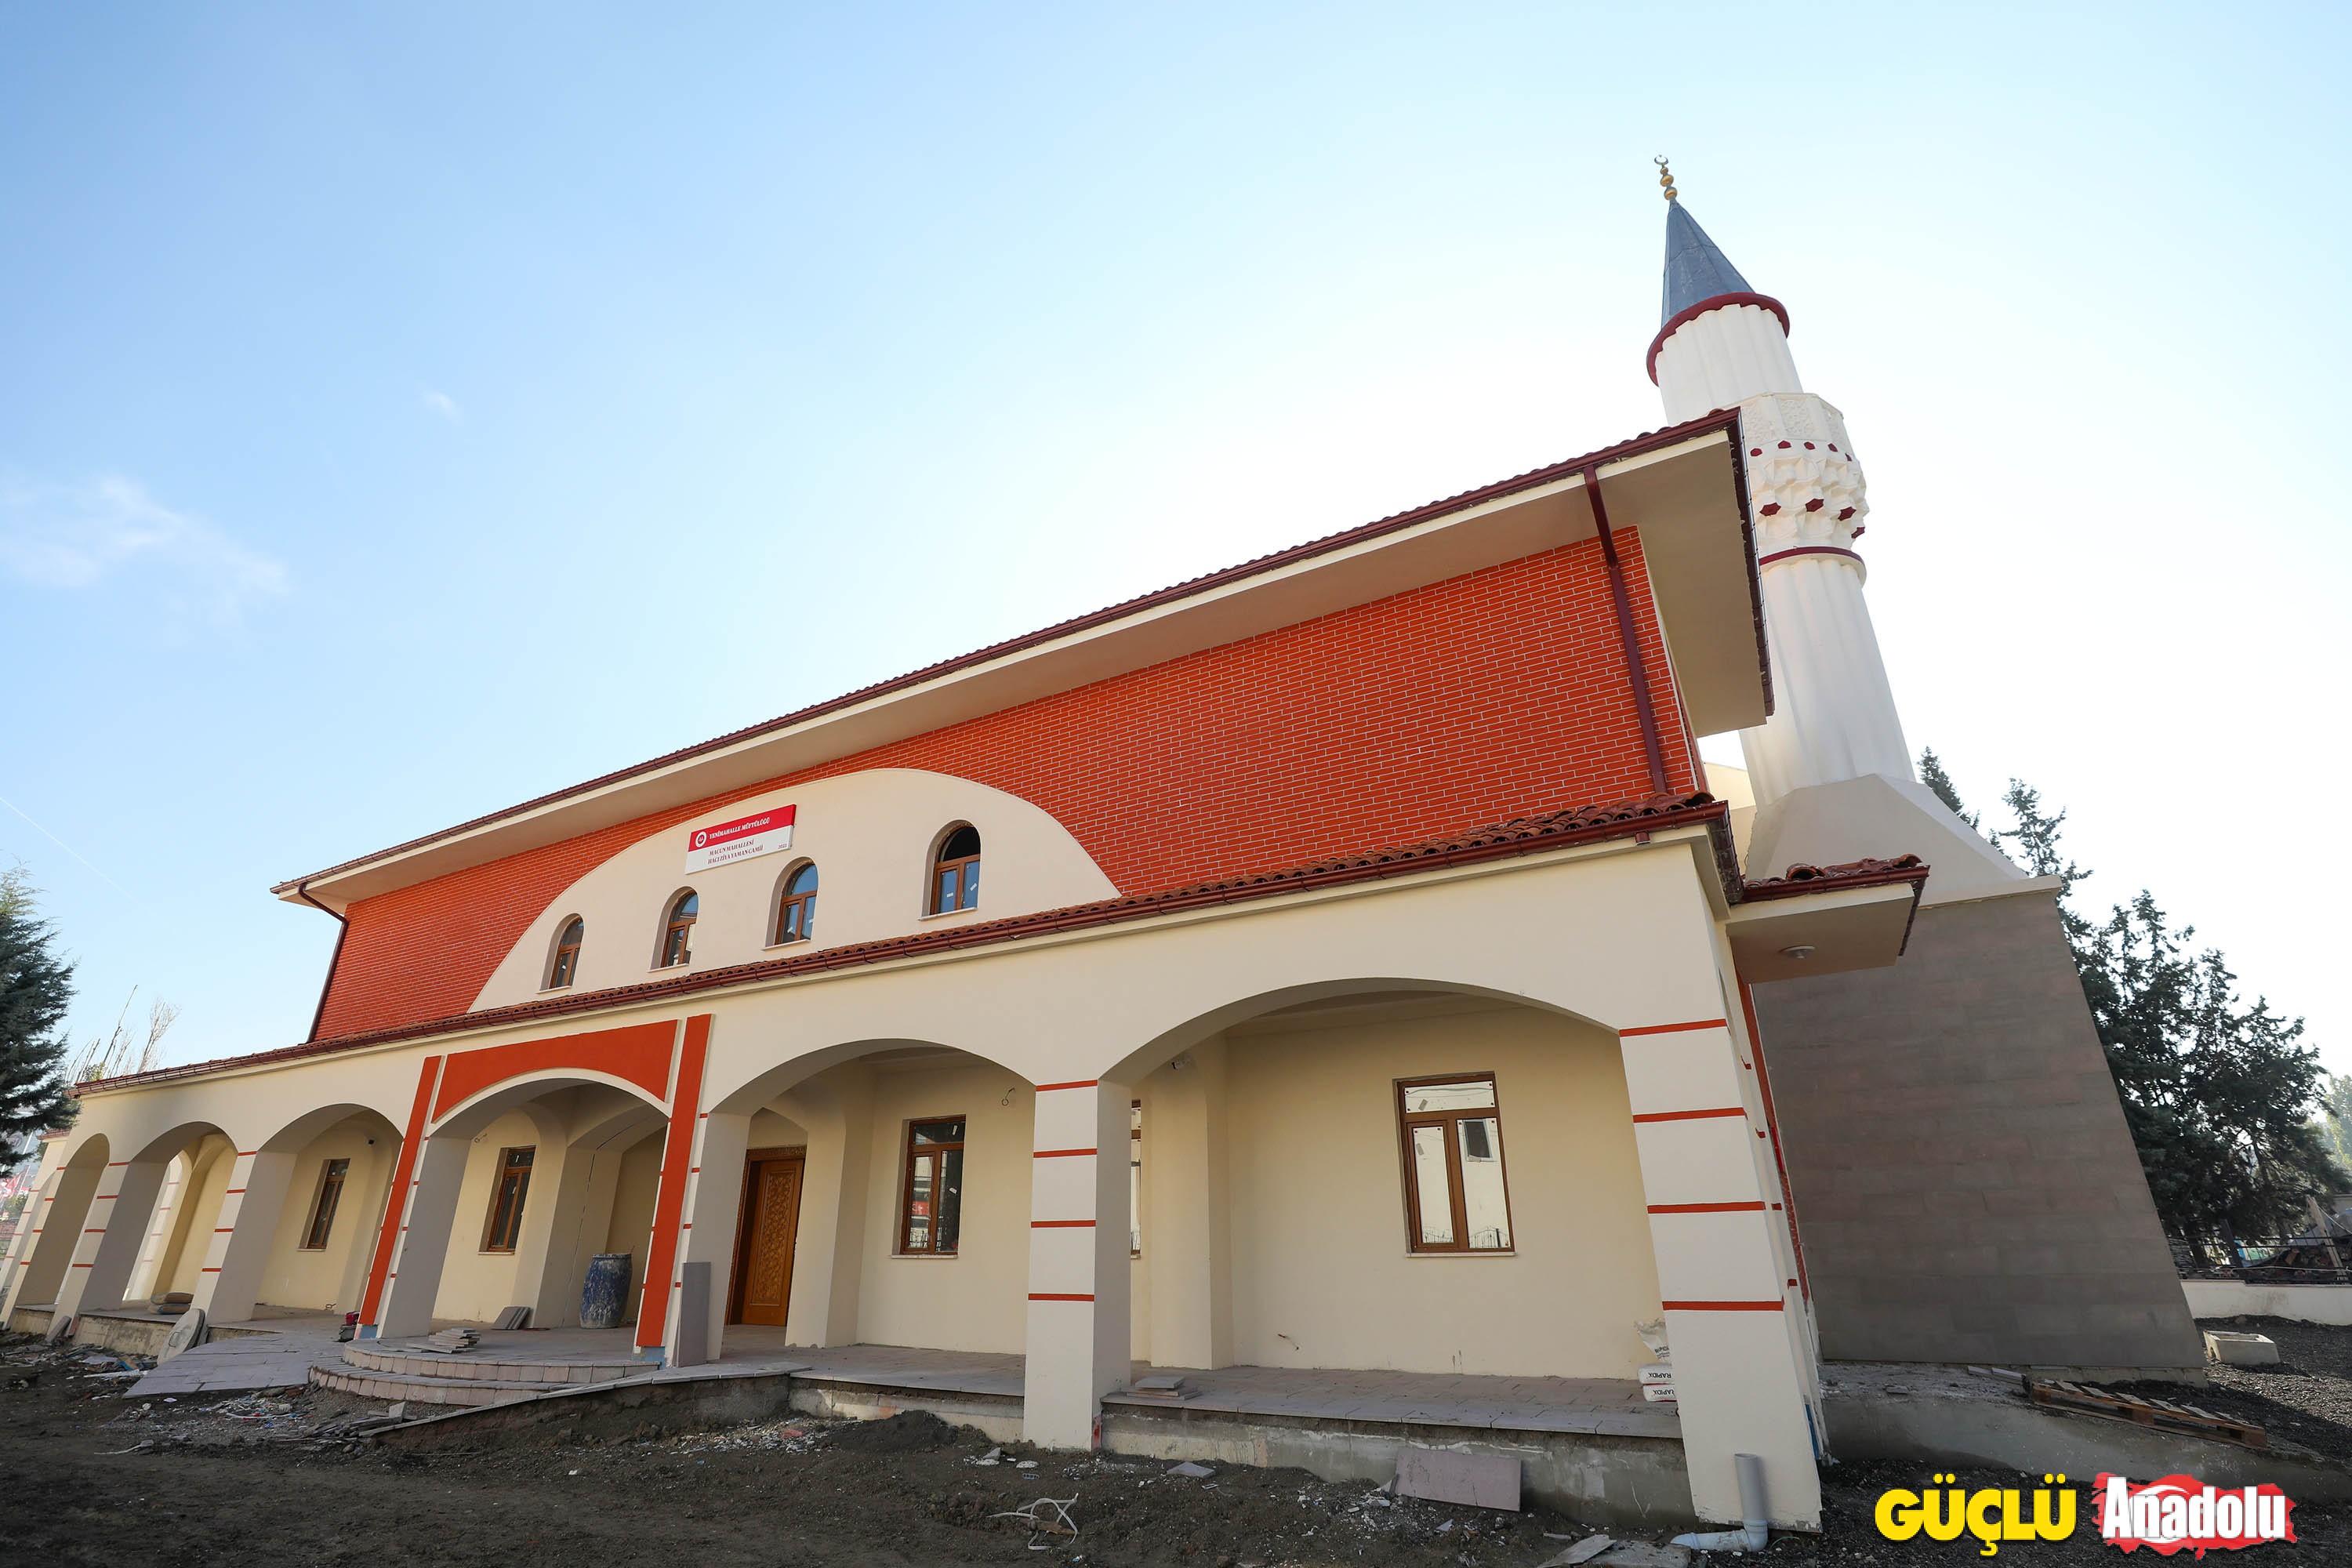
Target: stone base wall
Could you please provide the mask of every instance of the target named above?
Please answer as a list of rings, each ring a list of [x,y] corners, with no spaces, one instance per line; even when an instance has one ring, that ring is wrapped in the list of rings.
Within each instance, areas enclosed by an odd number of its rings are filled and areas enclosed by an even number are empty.
[[[1971,1363],[2163,1372],[2203,1366],[2202,1344],[2189,1312],[2050,895],[2025,894],[1920,910],[1905,956],[1894,967],[1760,985],[1753,993],[1825,1359]]]

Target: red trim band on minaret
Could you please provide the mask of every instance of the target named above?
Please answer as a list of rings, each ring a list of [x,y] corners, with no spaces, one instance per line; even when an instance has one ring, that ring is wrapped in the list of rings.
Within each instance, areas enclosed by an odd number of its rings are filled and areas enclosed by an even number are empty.
[[[1796,556],[1823,554],[1845,557],[1859,563],[1864,560],[1855,551],[1835,546],[1798,546],[1776,552],[1759,558],[1759,566],[1769,564],[1779,560]]]
[[[1785,306],[1771,297],[1750,292],[1717,295],[1700,301],[1679,311],[1663,325],[1649,348],[1645,363],[1649,377],[1655,385],[1657,382],[1656,361],[1664,343],[1679,328],[1700,316],[1722,308],[1750,304],[1769,310],[1780,319],[1785,335],[1790,331],[1790,317]]]

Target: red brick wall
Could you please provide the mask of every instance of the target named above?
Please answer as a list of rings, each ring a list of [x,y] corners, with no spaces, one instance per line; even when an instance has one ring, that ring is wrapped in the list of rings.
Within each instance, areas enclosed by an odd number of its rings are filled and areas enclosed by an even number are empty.
[[[1330,854],[1420,839],[1528,814],[1648,795],[1647,769],[1597,542],[1587,541],[1192,655],[355,903],[320,1034],[330,1037],[463,1013],[531,921],[570,884],[627,845],[761,790],[872,767],[916,767],[962,776],[1018,795],[1056,816],[1126,894],[1300,863]],[[1620,535],[1665,745],[1671,788],[1695,788],[1694,757],[1657,632],[1639,545],[1630,531]]]

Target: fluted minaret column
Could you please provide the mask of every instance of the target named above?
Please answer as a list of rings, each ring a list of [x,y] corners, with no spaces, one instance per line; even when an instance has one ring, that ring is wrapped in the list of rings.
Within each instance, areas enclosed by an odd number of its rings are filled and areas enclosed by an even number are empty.
[[[1811,394],[1777,394],[1738,402],[1776,710],[1763,725],[1741,731],[1742,746],[1759,805],[1804,787],[1878,774],[1906,781],[1913,777],[1909,753],[1864,595],[1865,566],[1853,546],[1869,510],[1862,469],[1853,456],[1840,412]]]
[[[1778,300],[1754,291],[1675,197],[1670,185],[1662,327],[1649,352],[1649,366],[1670,419],[1678,422],[1723,407],[1739,410],[1776,709],[1765,723],[1740,735],[1759,809],[1798,789],[1877,774],[1912,782],[1911,763],[1864,593],[1864,567],[1853,546],[1868,510],[1864,479],[1838,410],[1802,388],[1787,342],[1788,311]]]

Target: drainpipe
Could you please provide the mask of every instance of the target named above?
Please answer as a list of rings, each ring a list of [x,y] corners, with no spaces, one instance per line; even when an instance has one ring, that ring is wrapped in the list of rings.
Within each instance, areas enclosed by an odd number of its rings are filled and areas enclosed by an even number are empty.
[[[322,983],[311,1026],[305,1044],[317,1041],[325,1008],[348,933],[349,924],[347,918],[308,894],[306,880],[297,885],[298,897],[339,921],[339,931],[327,973]]]
[[[1587,464],[1580,472],[1593,518],[1612,594],[1613,607],[1643,740],[1652,794],[1664,796],[1669,787],[1657,718],[1639,635],[1634,622],[1622,563],[1616,549],[1602,498],[1598,464]]]
[[[1743,1530],[1675,1536],[1672,1543],[1698,1551],[1763,1552],[1769,1539],[1769,1520],[1765,1510],[1761,1460],[1755,1455],[1741,1453],[1734,1456],[1743,1516]]]

